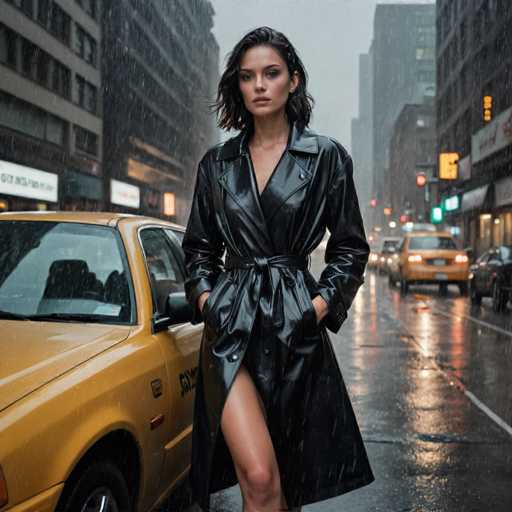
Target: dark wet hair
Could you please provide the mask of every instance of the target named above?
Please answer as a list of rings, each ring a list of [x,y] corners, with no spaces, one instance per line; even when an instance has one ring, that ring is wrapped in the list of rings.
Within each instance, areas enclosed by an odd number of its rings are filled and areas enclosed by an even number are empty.
[[[286,105],[286,113],[289,122],[296,122],[297,127],[302,130],[309,124],[314,100],[307,90],[307,73],[301,60],[290,42],[284,34],[267,26],[263,26],[249,32],[237,43],[229,55],[225,70],[219,82],[216,101],[211,105],[212,111],[217,113],[219,127],[226,130],[235,129],[240,130],[252,127],[253,121],[253,115],[246,109],[239,86],[239,70],[242,57],[247,50],[257,45],[268,45],[275,49],[286,63],[291,78],[293,71],[298,71],[299,79],[299,85],[289,96]]]

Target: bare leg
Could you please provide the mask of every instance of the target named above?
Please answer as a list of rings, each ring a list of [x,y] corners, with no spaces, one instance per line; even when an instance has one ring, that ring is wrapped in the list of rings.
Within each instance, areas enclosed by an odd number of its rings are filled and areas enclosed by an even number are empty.
[[[221,417],[221,428],[232,457],[242,493],[244,512],[276,512],[287,506],[282,495],[279,471],[274,449],[267,426],[264,408],[258,392],[247,369],[242,363],[231,388]]]

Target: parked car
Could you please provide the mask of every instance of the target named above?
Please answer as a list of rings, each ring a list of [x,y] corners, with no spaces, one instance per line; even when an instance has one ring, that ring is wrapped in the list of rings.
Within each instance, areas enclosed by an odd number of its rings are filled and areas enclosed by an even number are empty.
[[[475,305],[480,305],[483,296],[488,296],[492,297],[492,304],[494,312],[501,312],[505,310],[508,302],[512,296],[512,246],[500,246],[493,248],[482,254],[470,268],[469,280],[470,286],[470,295],[471,303]]]
[[[0,451],[0,511],[78,512],[83,511],[150,511],[181,485],[189,470],[194,392],[203,324],[191,325],[192,311],[184,295],[185,270],[180,242],[183,227],[157,219],[110,213],[0,213]]]
[[[446,293],[448,284],[457,284],[462,295],[467,294],[469,268],[468,257],[464,251],[457,249],[454,239],[449,233],[443,232],[434,233],[430,231],[418,232],[413,231],[406,234],[399,249],[399,256],[390,266],[390,274],[389,281],[391,286],[399,280],[402,294],[407,294],[411,284],[438,284],[441,295]]]
[[[391,256],[395,254],[397,250],[397,248],[401,241],[401,238],[397,237],[385,237],[382,241],[382,246],[379,255],[377,266],[378,270],[380,274],[387,273],[391,262]]]

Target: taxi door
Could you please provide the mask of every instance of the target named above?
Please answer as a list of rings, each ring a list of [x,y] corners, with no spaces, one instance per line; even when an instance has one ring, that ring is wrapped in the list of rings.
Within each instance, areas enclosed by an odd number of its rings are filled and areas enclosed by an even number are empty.
[[[162,331],[153,333],[153,338],[159,346],[166,365],[167,383],[161,383],[160,393],[166,397],[166,413],[161,421],[167,435],[167,440],[164,447],[165,459],[161,485],[162,489],[166,489],[189,470],[190,462],[194,391],[198,366],[199,348],[202,331],[202,324],[193,326],[189,323],[174,324]],[[183,261],[183,254],[177,238],[166,232],[167,227],[159,226],[150,226],[140,229],[140,238],[147,265],[152,291],[154,316],[159,317],[166,316],[166,300],[170,292],[184,292],[185,271]]]

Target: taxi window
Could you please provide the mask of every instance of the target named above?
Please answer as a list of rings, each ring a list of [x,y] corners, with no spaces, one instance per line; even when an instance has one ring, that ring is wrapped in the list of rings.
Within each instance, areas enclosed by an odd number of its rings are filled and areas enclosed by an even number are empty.
[[[154,301],[154,309],[159,313],[164,315],[167,298],[170,292],[184,292],[184,283],[185,279],[184,275],[183,268],[176,254],[172,249],[170,240],[161,228],[146,228],[141,230],[140,234],[140,238],[147,265]]]
[[[26,221],[1,221],[0,227],[0,317],[5,318],[9,315],[29,318],[34,320],[91,322],[102,323],[131,323],[133,319],[133,295],[123,245],[117,232],[111,227],[62,222]]]
[[[417,250],[456,249],[456,245],[454,241],[450,237],[428,236],[422,237],[411,237],[409,244],[409,250]]]

